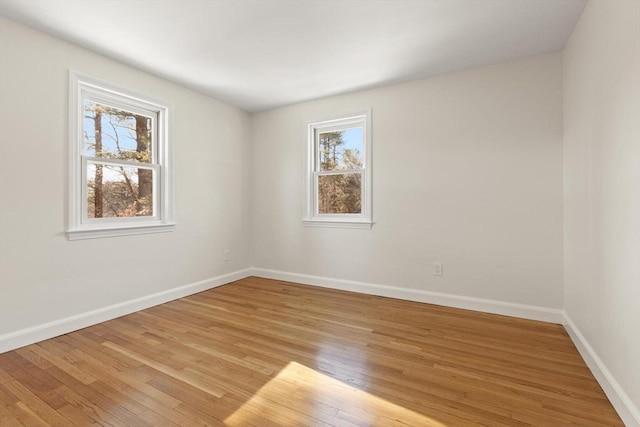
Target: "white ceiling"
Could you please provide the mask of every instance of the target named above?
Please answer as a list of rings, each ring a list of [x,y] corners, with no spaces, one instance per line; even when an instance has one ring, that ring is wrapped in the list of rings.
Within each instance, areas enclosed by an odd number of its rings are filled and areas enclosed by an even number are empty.
[[[257,111],[364,88],[379,86],[528,56],[562,50],[585,5],[585,0],[425,0],[421,1],[313,0],[0,0],[0,13],[139,68],[190,87],[248,111]]]

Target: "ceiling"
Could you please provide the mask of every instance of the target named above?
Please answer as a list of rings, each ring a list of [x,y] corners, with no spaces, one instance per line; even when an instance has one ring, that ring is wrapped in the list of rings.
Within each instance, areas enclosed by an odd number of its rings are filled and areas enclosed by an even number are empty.
[[[560,50],[564,47],[585,5],[585,0],[378,0],[92,0],[0,0],[0,13],[4,15],[159,76],[174,81],[251,112],[263,110],[336,94],[455,71]]]

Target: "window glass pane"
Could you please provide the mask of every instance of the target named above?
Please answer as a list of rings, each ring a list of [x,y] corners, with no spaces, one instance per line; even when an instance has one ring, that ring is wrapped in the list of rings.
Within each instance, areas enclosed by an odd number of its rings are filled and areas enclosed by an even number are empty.
[[[361,173],[351,173],[349,174],[325,175],[318,176],[318,213],[321,214],[361,214]]]
[[[105,165],[97,163],[88,163],[87,168],[87,218],[93,218],[153,216],[153,169],[124,166]]]
[[[85,154],[91,156],[135,161],[147,163],[152,162],[153,122],[152,118],[91,101],[86,99],[84,103],[83,128]]]
[[[359,169],[363,167],[362,157],[364,145],[363,138],[363,127],[357,127],[339,131],[325,132],[320,132],[318,135],[317,145],[319,166],[317,170],[323,171],[336,170],[348,170]]]

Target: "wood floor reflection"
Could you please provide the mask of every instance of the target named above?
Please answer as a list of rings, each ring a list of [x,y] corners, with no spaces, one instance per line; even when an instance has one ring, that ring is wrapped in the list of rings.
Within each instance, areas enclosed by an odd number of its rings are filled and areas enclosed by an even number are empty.
[[[126,426],[451,426],[477,425],[496,426],[623,425],[561,325],[551,324],[255,278],[250,278],[0,355],[0,426],[42,425],[67,426],[105,425]]]

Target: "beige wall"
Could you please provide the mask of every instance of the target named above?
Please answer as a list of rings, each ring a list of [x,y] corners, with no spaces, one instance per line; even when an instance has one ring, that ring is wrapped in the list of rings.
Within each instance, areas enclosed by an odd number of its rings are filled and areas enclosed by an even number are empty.
[[[250,125],[248,114],[199,94],[8,20],[1,17],[0,32],[0,335],[76,315],[206,279],[250,266],[248,169]],[[76,241],[66,240],[68,138],[68,73],[70,69],[171,102],[175,105],[174,139],[176,170],[176,231],[169,233]],[[223,262],[224,248],[232,249],[231,261]]]
[[[253,267],[310,275],[523,304],[549,308],[562,308],[562,59],[558,53],[428,79],[309,102],[253,115],[252,258]],[[304,201],[305,121],[366,109],[372,108],[373,162],[373,230],[306,228],[302,225]],[[443,261],[444,276],[433,276],[431,263],[436,260]]]
[[[640,1],[592,1],[587,6],[564,52],[564,119],[565,125],[564,148],[565,217],[565,310],[635,407],[637,422],[640,426],[640,256]]]

